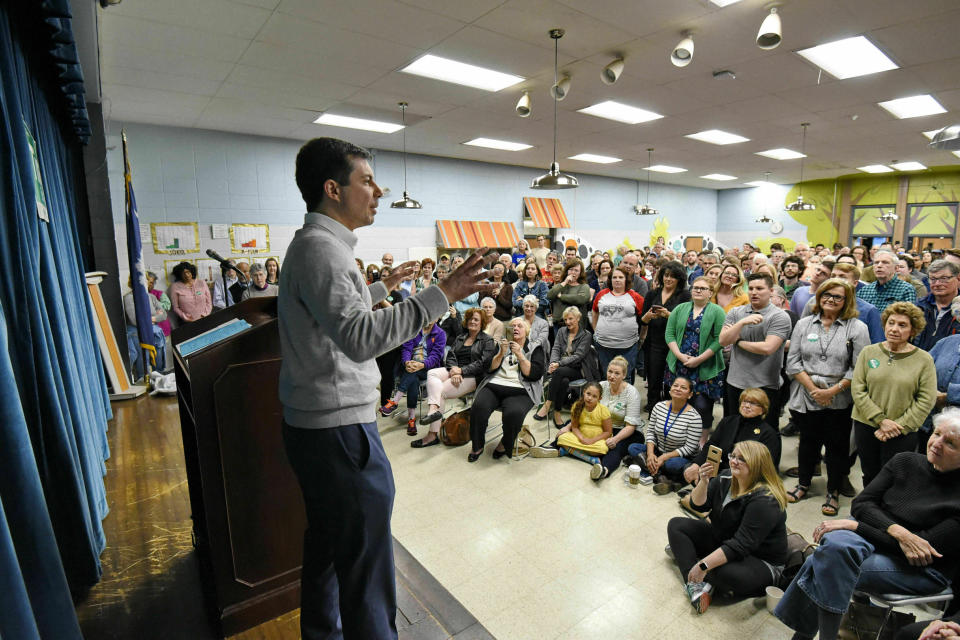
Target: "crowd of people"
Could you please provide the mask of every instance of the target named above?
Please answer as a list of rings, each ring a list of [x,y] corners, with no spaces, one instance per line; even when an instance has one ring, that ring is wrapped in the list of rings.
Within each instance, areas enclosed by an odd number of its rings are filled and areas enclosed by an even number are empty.
[[[951,534],[960,528],[960,494],[947,495],[960,481],[960,407],[960,345],[960,250],[911,252],[890,244],[828,248],[797,243],[789,254],[780,244],[765,253],[747,244],[737,249],[672,252],[660,244],[642,251],[626,249],[580,257],[576,246],[553,252],[542,237],[491,257],[490,281],[497,286],[488,298],[455,300],[441,320],[398,349],[380,356],[382,415],[392,415],[406,393],[408,435],[419,436],[415,405],[425,380],[427,407],[418,424],[430,429],[410,444],[415,449],[438,444],[446,399],[467,397],[471,419],[470,463],[483,455],[491,413],[500,410],[503,435],[491,451],[494,460],[511,456],[524,420],[550,421],[557,436],[529,450],[534,458],[572,457],[590,464],[589,477],[599,483],[623,466],[638,465],[643,482],[661,494],[679,492],[696,518],[676,518],[668,524],[669,545],[693,607],[705,612],[712,598],[758,595],[782,579],[787,553],[785,521],[789,505],[813,496],[813,478],[826,468],[826,490],[820,510],[828,519],[812,535],[821,547],[798,572],[776,614],[802,637],[831,638],[855,588],[917,592],[939,591],[952,579],[957,555]],[[421,261],[418,272],[390,305],[443,279],[456,266],[457,256]],[[837,585],[812,587],[814,575],[846,553],[855,553],[861,566]],[[798,435],[796,468],[779,470],[784,436]],[[393,259],[385,253],[382,266],[360,267],[372,284]],[[859,496],[849,477],[858,458],[863,477]],[[445,357],[427,355],[429,342],[447,345]],[[797,484],[787,489],[782,478],[793,476]],[[716,404],[723,417],[714,428]]]

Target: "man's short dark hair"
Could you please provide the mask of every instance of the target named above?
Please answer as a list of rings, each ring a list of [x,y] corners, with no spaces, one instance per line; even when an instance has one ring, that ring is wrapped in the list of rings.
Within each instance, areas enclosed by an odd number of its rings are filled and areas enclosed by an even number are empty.
[[[914,268],[915,263],[913,258],[908,255],[903,255],[899,257],[907,264],[908,269],[912,271]]]
[[[786,264],[793,263],[797,265],[799,273],[803,274],[802,273],[805,267],[803,259],[798,256],[794,255],[789,255],[781,261],[780,269],[781,273]]]
[[[771,254],[774,251],[784,251],[784,247],[782,243],[776,242],[770,245]]]
[[[310,140],[301,147],[297,155],[295,173],[297,185],[309,211],[315,211],[323,198],[325,181],[332,179],[340,185],[348,185],[353,168],[354,159],[358,158],[368,160],[372,158],[370,152],[363,148],[342,140],[324,137]]]
[[[746,278],[747,284],[749,287],[749,283],[758,280],[762,280],[766,283],[767,287],[772,289],[774,285],[773,278],[769,273],[763,272],[749,274]]]

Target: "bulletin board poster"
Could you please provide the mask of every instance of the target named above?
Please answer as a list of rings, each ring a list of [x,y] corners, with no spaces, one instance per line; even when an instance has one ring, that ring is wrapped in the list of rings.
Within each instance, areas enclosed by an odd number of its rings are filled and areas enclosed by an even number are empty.
[[[151,223],[151,231],[154,253],[159,254],[182,255],[199,252],[199,235],[198,222],[167,222],[165,223]]]
[[[197,277],[211,285],[222,277],[220,263],[216,260],[206,258],[202,258],[195,261],[198,273]]]
[[[269,224],[232,224],[230,230],[231,252],[240,255],[253,255],[269,253]]]

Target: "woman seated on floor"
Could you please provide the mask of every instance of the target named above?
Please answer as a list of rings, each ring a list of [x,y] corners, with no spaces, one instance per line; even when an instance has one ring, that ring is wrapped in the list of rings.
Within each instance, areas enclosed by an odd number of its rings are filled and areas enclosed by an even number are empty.
[[[627,453],[629,445],[644,442],[644,433],[637,428],[642,428],[644,422],[641,416],[643,404],[640,394],[636,387],[626,381],[629,364],[623,356],[615,356],[607,367],[606,380],[600,383],[602,394],[600,403],[609,409],[611,415],[613,434],[605,440],[609,451],[602,457],[599,465],[594,465],[591,470],[591,478],[598,481],[607,477],[618,468],[623,458]]]
[[[591,355],[592,334],[581,327],[581,311],[576,307],[567,307],[562,313],[564,325],[557,333],[554,340],[547,371],[551,376],[548,389],[549,397],[539,411],[533,417],[537,420],[547,420],[552,408],[555,427],[562,428],[567,425],[562,420],[561,411],[569,389],[570,381],[580,379],[595,380],[599,377],[595,360]]]
[[[499,343],[499,348],[493,358],[487,376],[479,383],[471,410],[471,422],[470,427],[472,446],[467,462],[476,462],[484,450],[486,432],[490,415],[498,408],[502,413],[503,434],[499,444],[492,453],[494,460],[510,454],[525,417],[532,407],[542,400],[543,392],[542,379],[546,364],[543,345],[528,341],[530,326],[523,318],[517,317],[507,323],[510,339],[502,338]]]
[[[729,457],[731,475],[712,477],[714,469],[711,462],[699,467],[699,480],[691,495],[692,506],[699,511],[710,511],[710,521],[681,517],[671,518],[667,528],[670,551],[684,581],[687,595],[698,613],[705,612],[714,595],[738,598],[763,595],[766,587],[776,583],[787,559],[786,495],[768,450],[763,444],[755,441],[743,441],[736,444]]]
[[[926,453],[902,452],[892,457],[876,476],[852,502],[851,518],[826,520],[814,530],[813,540],[821,546],[805,561],[773,613],[795,632],[793,639],[813,638],[818,632],[820,640],[835,640],[841,620],[855,591],[920,595],[938,593],[951,583],[948,578],[955,575],[960,557],[960,447],[960,408],[949,407],[934,418],[934,430],[927,444]]]
[[[643,421],[641,417],[642,401],[639,391],[625,380],[629,362],[622,356],[615,356],[607,367],[607,379],[600,383],[601,393],[600,404],[607,408],[610,414],[612,434],[604,440],[608,451],[593,464],[590,474],[591,479],[598,481],[607,477],[618,468],[630,444],[644,442],[644,434],[636,429],[643,426]],[[531,456],[537,458],[559,456],[558,441],[552,443],[531,449]],[[558,437],[571,430],[572,422],[558,432]]]
[[[655,478],[654,492],[662,495],[678,489],[685,484],[683,473],[698,450],[702,427],[700,415],[689,402],[693,393],[691,380],[682,376],[677,376],[669,390],[670,399],[659,402],[652,409],[646,431],[645,443],[630,444],[627,451],[642,468],[645,474]]]
[[[687,482],[694,484],[698,481],[700,466],[705,464],[710,445],[721,449],[723,455],[717,473],[721,473],[729,468],[729,453],[737,443],[750,440],[764,444],[770,452],[775,470],[779,465],[781,454],[781,441],[779,433],[766,423],[765,419],[769,406],[769,400],[765,392],[758,388],[748,388],[741,393],[739,399],[739,414],[725,417],[721,420],[705,445],[694,459],[693,463],[684,470],[684,477]]]
[[[439,444],[439,430],[442,422],[445,399],[458,398],[473,392],[477,387],[478,382],[489,368],[498,347],[492,338],[483,332],[487,320],[479,308],[471,308],[464,313],[463,326],[464,332],[457,336],[446,358],[445,366],[428,370],[426,382],[428,402],[428,414],[420,417],[419,424],[430,425],[427,435],[410,443],[412,448],[421,448]]]
[[[434,321],[424,326],[416,336],[401,346],[400,364],[402,371],[397,387],[394,398],[380,409],[381,416],[391,416],[397,408],[400,398],[405,392],[407,397],[407,435],[413,436],[417,435],[416,412],[421,382],[426,380],[428,371],[442,365],[446,341],[446,334]]]

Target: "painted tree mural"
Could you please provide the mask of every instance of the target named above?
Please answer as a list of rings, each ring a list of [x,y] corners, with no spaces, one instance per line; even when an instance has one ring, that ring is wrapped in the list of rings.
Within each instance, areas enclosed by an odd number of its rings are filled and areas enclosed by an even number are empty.
[[[841,234],[838,227],[840,219],[838,208],[842,198],[843,190],[849,186],[850,192],[850,203],[852,207],[872,205],[890,205],[897,200],[898,176],[882,176],[846,179],[810,181],[803,184],[803,201],[813,203],[817,208],[813,211],[788,212],[790,216],[807,227],[807,241],[811,244],[822,243],[828,246],[837,241]],[[872,221],[864,216],[871,216],[879,226],[875,231],[857,233],[855,220],[855,235],[886,235],[879,228],[884,228],[884,222],[876,219],[876,213],[870,214],[865,211],[860,221],[873,227]],[[787,194],[785,204],[795,201],[800,191],[799,186],[795,185]]]

